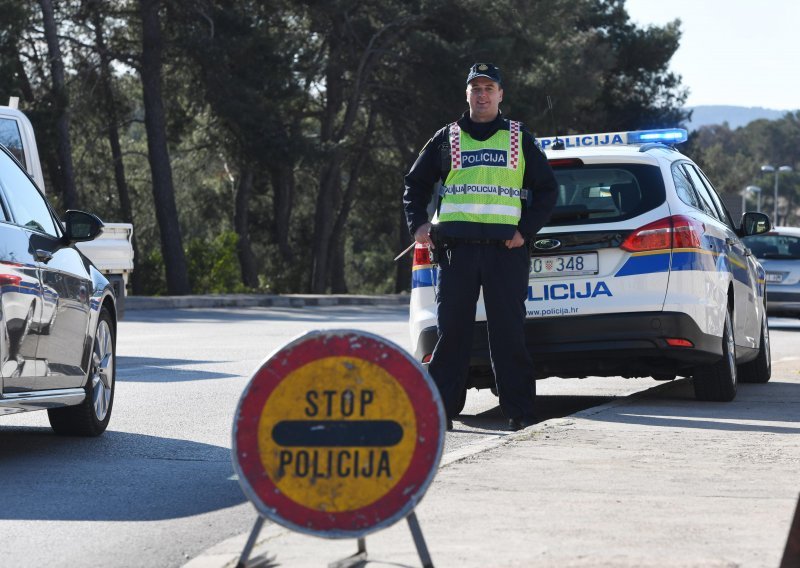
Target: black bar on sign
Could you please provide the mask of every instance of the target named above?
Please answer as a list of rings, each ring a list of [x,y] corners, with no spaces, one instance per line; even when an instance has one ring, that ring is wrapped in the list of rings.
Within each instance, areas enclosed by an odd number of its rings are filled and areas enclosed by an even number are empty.
[[[283,446],[320,447],[367,447],[392,446],[400,442],[403,436],[403,427],[398,423],[390,420],[324,421],[287,420],[277,423],[272,429],[272,437],[276,444]]]

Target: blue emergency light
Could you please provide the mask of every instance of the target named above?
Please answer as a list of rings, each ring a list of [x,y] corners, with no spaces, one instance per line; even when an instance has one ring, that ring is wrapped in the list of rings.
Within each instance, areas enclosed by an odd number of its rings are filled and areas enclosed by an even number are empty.
[[[552,149],[567,149],[581,147],[594,147],[624,145],[632,145],[650,143],[674,144],[685,142],[688,138],[687,130],[680,128],[666,129],[640,130],[635,131],[589,134],[566,135],[557,137],[545,137],[536,139],[543,150]],[[556,141],[561,142],[561,148],[556,147]]]
[[[680,128],[662,129],[651,130],[631,131],[627,133],[627,140],[628,144],[639,144],[651,142],[676,143],[681,143],[687,141],[688,137],[687,130]]]

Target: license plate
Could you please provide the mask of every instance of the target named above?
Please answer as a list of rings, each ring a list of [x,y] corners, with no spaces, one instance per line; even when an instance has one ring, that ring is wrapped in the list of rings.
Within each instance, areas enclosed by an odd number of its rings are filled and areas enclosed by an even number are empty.
[[[533,257],[530,272],[531,278],[571,275],[592,275],[598,273],[598,258],[596,252],[582,254]]]
[[[783,278],[783,273],[767,272],[766,275],[766,281],[769,282],[779,283],[782,282]]]

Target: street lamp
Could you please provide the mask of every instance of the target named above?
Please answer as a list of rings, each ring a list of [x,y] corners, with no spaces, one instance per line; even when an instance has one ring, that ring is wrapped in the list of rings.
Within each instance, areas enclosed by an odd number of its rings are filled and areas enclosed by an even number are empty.
[[[752,192],[757,194],[757,211],[760,212],[761,210],[761,194],[762,190],[759,186],[749,185],[742,192],[742,212],[744,213],[746,210],[746,198],[748,193]]]
[[[770,173],[774,172],[775,176],[774,185],[774,213],[773,224],[778,225],[778,199],[779,177],[779,173],[784,172],[789,172],[793,171],[791,167],[787,165],[781,166],[777,168],[771,165],[761,165],[761,172]]]

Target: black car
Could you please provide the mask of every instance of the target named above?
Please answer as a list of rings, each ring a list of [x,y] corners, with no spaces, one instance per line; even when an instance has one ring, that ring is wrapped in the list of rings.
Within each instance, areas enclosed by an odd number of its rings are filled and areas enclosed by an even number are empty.
[[[103,223],[96,216],[82,211],[67,211],[62,221],[54,212],[44,195],[8,150],[0,144],[0,415],[33,410],[47,410],[51,426],[59,434],[97,436],[104,432],[110,419],[115,390],[115,347],[117,320],[115,297],[110,283],[75,246],[75,242],[92,240],[102,232]]]

